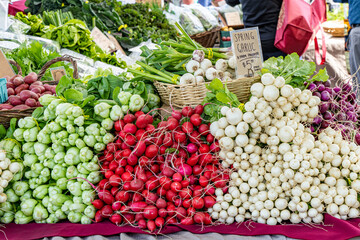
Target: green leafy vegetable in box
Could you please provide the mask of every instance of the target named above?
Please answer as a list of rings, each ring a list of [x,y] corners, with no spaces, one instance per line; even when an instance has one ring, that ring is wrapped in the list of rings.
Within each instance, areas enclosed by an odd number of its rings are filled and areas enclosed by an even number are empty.
[[[43,35],[45,30],[45,26],[42,19],[35,15],[33,15],[29,13],[27,15],[22,12],[18,12],[15,16],[15,18],[30,26],[31,28],[27,34],[39,36]]]
[[[38,42],[33,42],[29,45],[28,43],[24,43],[18,48],[10,52],[6,53],[6,58],[15,60],[19,64],[23,72],[23,75],[27,75],[31,72],[38,73],[43,66],[49,61],[57,57],[60,57],[60,54],[54,51],[50,51],[44,48],[42,44]],[[65,69],[67,74],[72,76],[73,72],[73,68],[70,68],[70,64],[65,62],[58,62],[51,65],[51,68],[63,66]],[[47,70],[42,78],[42,81],[52,81],[52,76],[49,69]],[[15,66],[13,70],[16,70]]]
[[[77,19],[73,19],[62,25],[54,28],[48,32],[45,33],[43,37],[53,40],[58,41],[62,48],[67,48],[74,51],[78,52],[87,56],[91,56],[96,55],[96,46],[92,40],[90,34],[91,34],[85,23]]]

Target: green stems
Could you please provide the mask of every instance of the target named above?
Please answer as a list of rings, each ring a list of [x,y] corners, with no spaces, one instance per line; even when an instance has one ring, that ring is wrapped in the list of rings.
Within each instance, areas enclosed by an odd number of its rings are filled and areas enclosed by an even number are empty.
[[[167,74],[162,71],[159,70],[139,61],[135,62],[146,70],[150,72],[154,73],[163,77],[170,80],[170,82],[173,76],[173,74],[169,73]]]
[[[157,80],[157,81],[173,84],[175,83],[170,80],[166,78],[161,77],[157,75],[154,75],[140,71],[132,69],[128,69],[128,72],[130,72],[136,75],[138,75],[146,78],[153,81],[153,80]]]

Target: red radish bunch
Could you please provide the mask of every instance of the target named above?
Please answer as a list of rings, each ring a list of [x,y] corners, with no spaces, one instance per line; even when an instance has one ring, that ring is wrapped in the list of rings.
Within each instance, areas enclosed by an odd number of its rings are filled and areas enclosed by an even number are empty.
[[[37,74],[33,72],[24,77],[17,75],[11,78],[7,78],[7,86],[8,100],[6,103],[0,104],[0,110],[7,110],[11,109],[18,110],[23,110],[27,109],[31,107],[36,107],[41,106],[38,100],[41,96],[45,94],[49,94],[54,95],[56,86],[48,85],[49,84],[44,84],[40,81],[37,81]]]
[[[99,198],[92,203],[98,210],[94,220],[98,222],[106,218],[116,224],[131,224],[152,231],[158,228],[162,228],[165,224],[203,224],[207,225],[212,223],[210,215],[206,211],[216,203],[215,196],[215,188],[223,188],[223,192],[227,191],[226,184],[229,178],[229,174],[221,169],[216,154],[219,150],[217,143],[209,132],[209,124],[204,123],[200,116],[203,111],[203,106],[199,105],[195,109],[190,107],[184,107],[181,112],[175,110],[167,120],[160,121],[154,128],[154,118],[139,111],[135,115],[129,114],[125,115],[123,119],[115,122],[114,127],[118,137],[116,142],[108,144],[104,153],[100,158],[103,173],[105,177],[97,186]]]

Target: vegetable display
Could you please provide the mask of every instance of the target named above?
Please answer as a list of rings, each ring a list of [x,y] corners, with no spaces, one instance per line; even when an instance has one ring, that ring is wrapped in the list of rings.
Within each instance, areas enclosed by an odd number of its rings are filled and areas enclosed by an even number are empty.
[[[62,48],[66,48],[82,54],[95,60],[105,62],[121,68],[125,68],[126,64],[125,62],[108,53],[106,53],[98,47],[92,39],[90,31],[84,22],[78,19],[72,19],[66,22],[67,18],[55,20],[50,20],[51,22],[55,21],[58,26],[50,25],[44,25],[42,19],[31,14],[25,15],[22,13],[17,13],[16,18],[27,24],[31,26],[31,30],[30,34],[53,40],[58,42]],[[46,15],[53,15],[53,13],[44,13],[44,19],[47,19]],[[71,15],[65,13],[61,13],[62,15],[66,15],[71,17]]]
[[[356,100],[356,93],[352,91],[352,86],[348,83],[344,83],[334,87],[331,87],[329,81],[325,82],[315,82],[308,85],[308,89],[312,91],[314,96],[318,96],[322,101],[319,107],[319,115],[313,120],[312,129],[315,132],[320,132],[328,127],[340,130],[345,140],[354,141],[359,145],[360,143],[360,137],[358,119],[360,111],[360,107]]]
[[[81,81],[67,77],[63,77],[60,81],[57,87],[57,95],[65,97],[70,91],[73,96],[77,95],[80,99],[92,96],[98,100],[111,100],[104,102],[110,106],[116,105],[121,108],[123,112],[127,113],[128,111],[133,112],[141,110],[148,112],[152,109],[160,108],[160,99],[152,85],[143,81],[130,80],[123,75],[119,76],[110,75],[92,78],[85,83]]]
[[[6,224],[13,222],[17,224],[70,222],[85,224],[107,221],[119,226],[132,225],[150,233],[159,233],[170,224],[190,225],[198,224],[199,229],[205,225],[242,223],[249,220],[268,225],[291,223],[321,224],[326,213],[343,220],[358,218],[360,214],[360,158],[359,107],[349,82],[331,88],[326,70],[316,71],[316,64],[301,60],[297,54],[268,59],[259,73],[261,81],[252,84],[249,91],[251,97],[245,102],[240,102],[236,95],[228,90],[228,83],[234,84],[236,57],[222,53],[219,49],[205,48],[194,42],[177,23],[181,36],[176,40],[171,40],[174,29],[168,29],[161,9],[147,4],[124,5],[116,2],[88,2],[64,1],[58,12],[48,12],[61,3],[56,0],[43,0],[39,2],[28,1],[32,11],[42,12],[42,18],[31,15],[18,14],[18,19],[32,26],[29,33],[57,41],[60,45],[97,60],[125,68],[125,62],[100,50],[91,39],[89,28],[97,26],[102,31],[122,32],[117,37],[130,46],[146,39],[165,37],[154,50],[142,45],[139,61],[123,56],[130,66],[122,72],[114,68],[96,69],[86,67],[85,61],[79,61],[79,72],[89,75],[81,79],[72,79],[70,69],[65,65],[68,75],[61,78],[56,85],[42,84],[35,72],[47,61],[58,56],[56,52],[49,52],[39,43],[24,45],[8,55],[21,65],[26,76],[6,77],[8,101],[0,105],[0,114],[7,118],[16,110],[27,109],[22,114],[33,113],[19,119],[11,118],[8,130],[0,124],[0,222]],[[154,81],[183,85],[200,85],[208,90],[201,104],[194,107],[187,106],[175,110],[172,106],[163,106],[153,85]],[[212,24],[199,9],[194,11],[210,29]],[[142,9],[149,14],[140,19]],[[175,92],[180,87],[172,86]]]
[[[158,6],[145,3],[122,4],[118,1],[115,5],[115,10],[124,21],[127,26],[126,31],[119,39],[120,44],[126,49],[137,46],[142,42],[146,41],[150,39],[154,42],[158,42],[158,39],[168,40],[172,39],[176,39],[177,32],[174,26],[170,24],[163,13],[163,9]],[[120,25],[115,27],[121,28]]]
[[[285,79],[280,76],[276,78],[267,72],[261,79],[261,83],[252,84],[251,90],[252,98],[244,105],[245,113],[237,108],[222,107],[221,112],[224,117],[211,124],[210,131],[218,139],[221,150],[219,154],[223,167],[233,169],[230,179],[228,193],[224,195],[221,189],[216,190],[217,202],[210,210],[212,218],[225,223],[242,222],[248,218],[258,222],[273,225],[287,221],[294,223],[322,223],[324,212],[341,219],[355,218],[359,216],[359,202],[357,198],[358,187],[359,157],[360,149],[355,143],[343,140],[342,135],[332,128],[327,128],[315,137],[307,124],[311,124],[314,118],[318,115],[320,98],[312,95],[311,90],[301,90],[285,84]]]
[[[40,223],[55,223],[63,219],[67,219],[72,223],[80,222],[88,225],[95,214],[95,209],[90,202],[96,195],[91,185],[98,183],[101,179],[97,157],[96,153],[102,151],[108,143],[112,142],[114,138],[106,129],[111,129],[112,125],[108,126],[107,118],[100,122],[88,122],[82,108],[51,95],[45,95],[40,98],[40,102],[48,113],[44,123],[39,117],[37,122],[36,117],[42,112],[39,108],[34,116],[18,120],[18,128],[14,132],[14,136],[17,141],[22,143],[22,149],[25,154],[23,158],[24,167],[24,179],[14,182],[6,191],[8,202],[17,204],[21,208],[13,209],[15,222],[23,224],[33,221]],[[5,223],[11,219],[5,219]]]
[[[39,103],[39,98],[45,94],[51,94],[51,95],[55,94],[55,86],[44,84],[40,81],[37,81],[37,74],[32,71],[31,73],[23,78],[23,77],[16,75],[13,77],[8,79],[7,86],[7,93],[9,97],[7,102],[0,104],[0,110],[11,110],[9,109],[18,110],[24,110],[33,107],[37,107],[41,106],[40,101]]]
[[[176,26],[182,31],[183,35],[180,44],[174,41],[160,42],[160,49],[150,50],[146,47],[142,47],[142,54],[145,58],[145,63],[137,61],[137,64],[141,66],[144,71],[140,71],[136,69],[128,69],[128,71],[132,73],[137,77],[142,77],[151,80],[155,80],[167,83],[176,84],[193,84],[202,83],[206,80],[212,80],[216,78],[220,78],[223,81],[231,80],[234,76],[234,72],[235,64],[232,57],[229,61],[226,60],[227,56],[219,52],[215,49],[210,49],[202,47],[197,43],[194,42],[184,31],[180,25]]]
[[[114,127],[118,138],[113,144],[108,144],[100,160],[105,178],[97,186],[99,199],[93,201],[94,206],[98,209],[94,220],[98,222],[108,218],[112,223],[119,224],[126,223],[135,225],[153,232],[157,228],[161,228],[168,224],[180,223],[185,225],[196,224],[203,224],[207,225],[212,223],[210,216],[206,211],[215,204],[215,187],[224,188],[230,175],[221,169],[214,154],[218,152],[219,148],[214,138],[209,132],[209,125],[203,122],[200,116],[204,106],[200,105],[195,108],[185,107],[181,111],[173,111],[166,121],[155,122],[152,116],[140,112],[125,115],[123,119],[115,122]]]

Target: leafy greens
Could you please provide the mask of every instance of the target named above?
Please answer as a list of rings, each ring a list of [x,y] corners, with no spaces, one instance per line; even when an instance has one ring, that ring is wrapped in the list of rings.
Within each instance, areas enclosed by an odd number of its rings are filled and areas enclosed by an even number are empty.
[[[281,56],[277,58],[273,57],[270,58],[263,63],[263,67],[260,74],[271,73],[276,77],[281,76],[285,78],[286,84],[292,85],[294,87],[302,89],[306,87],[304,83],[308,84],[315,81],[326,81],[329,77],[325,69],[320,69],[317,74],[315,74],[316,68],[316,64],[313,62],[309,62],[305,60],[300,60],[300,59],[297,53],[292,53],[284,58]]]

